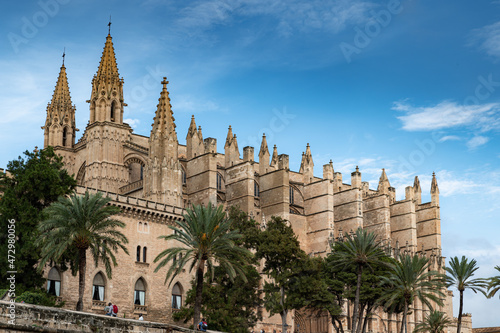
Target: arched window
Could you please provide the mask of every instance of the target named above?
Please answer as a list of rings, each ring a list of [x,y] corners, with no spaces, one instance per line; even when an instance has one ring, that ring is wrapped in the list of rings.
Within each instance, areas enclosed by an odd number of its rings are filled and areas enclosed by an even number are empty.
[[[220,191],[222,190],[222,185],[223,181],[222,176],[220,173],[217,173],[217,190]]]
[[[95,275],[93,282],[92,295],[92,299],[95,300],[100,301],[104,301],[104,294],[105,286],[104,279],[103,275],[100,272]]]
[[[185,185],[186,185],[187,179],[186,173],[183,169],[181,170],[182,176],[182,184]]]
[[[135,285],[134,298],[134,304],[139,305],[145,305],[145,292],[146,290],[144,280],[141,278],[139,278],[136,283]]]
[[[142,230],[146,233],[149,233],[149,227],[147,222],[145,222],[144,225],[144,230]]]
[[[61,279],[60,274],[56,267],[52,267],[48,273],[47,290],[48,293],[56,296],[60,296],[60,291]]]
[[[259,185],[255,180],[254,183],[254,196],[256,197],[260,197],[260,192]]]
[[[114,121],[115,115],[116,102],[114,100],[111,104],[111,108],[110,115],[111,121]]]
[[[140,169],[140,180],[143,180],[143,167],[141,164]]]
[[[143,231],[143,224],[144,223],[140,222],[138,224],[138,231],[141,232]]]
[[[136,259],[137,262],[141,262],[140,261],[141,247],[139,246],[137,246]]]
[[[67,128],[66,125],[63,129],[62,138],[62,146],[66,147],[67,141]]]
[[[294,204],[294,190],[292,186],[290,186],[289,189],[289,198],[290,196],[289,200],[290,198],[289,202],[290,204]]]
[[[144,247],[143,250],[143,262],[146,262],[147,260],[147,247]]]
[[[176,283],[172,289],[172,309],[180,309],[182,305],[182,294],[181,287],[179,283]]]

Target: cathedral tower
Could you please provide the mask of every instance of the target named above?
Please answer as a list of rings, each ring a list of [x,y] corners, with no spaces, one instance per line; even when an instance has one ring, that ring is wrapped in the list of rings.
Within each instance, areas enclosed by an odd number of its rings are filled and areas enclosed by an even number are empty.
[[[180,163],[178,159],[178,144],[175,121],[171,107],[169,95],[167,88],[168,82],[164,76],[162,83],[163,87],[160,97],[155,115],[149,140],[149,154],[145,169],[144,190],[144,197],[147,199],[179,207],[182,207],[182,175]]]
[[[48,146],[71,148],[75,145],[75,132],[77,131],[75,123],[75,107],[72,103],[70,95],[65,66],[63,60],[58,79],[56,84],[51,102],[47,106],[47,115],[45,124],[42,128],[44,131],[44,148]]]

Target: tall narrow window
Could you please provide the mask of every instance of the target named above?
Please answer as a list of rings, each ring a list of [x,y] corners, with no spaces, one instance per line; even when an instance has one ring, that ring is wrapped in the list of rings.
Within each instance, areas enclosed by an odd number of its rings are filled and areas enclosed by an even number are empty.
[[[140,180],[143,180],[143,167],[141,164],[140,169]]]
[[[187,177],[186,178],[186,173],[183,169],[181,172],[182,172],[182,184],[185,185],[186,185]]]
[[[259,185],[255,180],[254,183],[254,196],[256,197],[260,197],[260,192]]]
[[[220,191],[222,190],[222,178],[221,174],[217,173],[217,190]]]
[[[143,250],[143,262],[146,262],[147,260],[147,247],[144,247]]]
[[[60,296],[60,291],[61,279],[60,274],[57,268],[53,267],[49,272],[48,276],[47,287],[47,291],[48,293],[56,296]]]
[[[145,305],[145,290],[146,292],[144,280],[141,278],[139,279],[138,279],[135,285],[134,296],[134,304],[139,305]]]
[[[110,117],[112,122],[113,121],[114,121],[115,116],[115,112],[116,104],[114,100],[111,104]]]
[[[176,283],[173,288],[172,291],[172,309],[180,309],[182,305],[182,296],[181,287],[179,283]]]
[[[95,276],[93,281],[92,298],[94,300],[100,301],[104,301],[104,292],[105,286],[103,274],[99,272]]]
[[[289,202],[290,204],[294,204],[294,190],[292,186],[290,186],[289,191],[289,195],[290,199]]]
[[[137,246],[136,259],[137,262],[141,262],[140,261],[141,247],[139,246]]]
[[[66,125],[63,129],[62,140],[62,146],[65,147],[66,147],[67,143],[67,129]]]

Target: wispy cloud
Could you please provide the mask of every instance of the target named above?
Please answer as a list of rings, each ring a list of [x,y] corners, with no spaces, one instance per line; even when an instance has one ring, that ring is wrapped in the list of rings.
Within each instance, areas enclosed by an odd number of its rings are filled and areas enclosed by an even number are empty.
[[[406,112],[406,115],[397,117],[403,124],[403,129],[409,131],[428,131],[458,127],[472,127],[482,131],[500,128],[500,103],[492,103],[473,105],[462,105],[452,101],[444,101],[436,105],[424,107],[416,107],[404,102],[395,102],[392,108],[394,110]]]
[[[123,121],[128,124],[134,129],[136,129],[139,124],[140,124],[140,120],[139,119],[135,119],[127,118],[129,119],[124,119]]]
[[[439,142],[453,141],[457,141],[461,140],[460,137],[453,135],[449,135],[447,136],[443,136],[443,137],[439,139]]]
[[[470,35],[470,41],[469,45],[474,46],[478,46],[480,50],[493,57],[500,58],[500,21],[493,24],[477,29],[473,30]]]
[[[482,145],[486,144],[489,140],[489,138],[488,137],[480,136],[475,136],[466,143],[467,147],[472,150],[477,148]]]

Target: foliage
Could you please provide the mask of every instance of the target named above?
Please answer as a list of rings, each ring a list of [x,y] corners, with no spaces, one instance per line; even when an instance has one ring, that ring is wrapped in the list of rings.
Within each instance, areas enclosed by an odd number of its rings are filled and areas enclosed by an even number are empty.
[[[227,273],[219,267],[215,267],[214,281],[209,275],[205,275],[202,296],[202,312],[207,319],[211,330],[231,332],[246,332],[255,325],[257,321],[262,319],[260,308],[262,302],[259,289],[260,281],[260,275],[257,270],[258,261],[253,257],[249,263],[243,263],[243,268],[247,282],[245,283],[242,277],[238,276],[232,282]],[[241,230],[242,237],[235,240],[235,245],[250,249],[255,249],[256,241],[260,232],[258,225],[254,220],[248,218],[248,215],[232,206],[229,212],[229,218],[232,222],[229,230]],[[183,306],[180,311],[174,313],[174,319],[187,321],[194,316],[195,286],[194,280],[191,289],[187,292],[187,296]]]
[[[491,277],[488,282],[488,293],[487,297],[490,298],[492,298],[500,289],[500,275],[492,277]],[[500,266],[495,266],[495,269],[500,272]]]
[[[445,313],[436,310],[432,310],[424,319],[424,321],[416,325],[416,326],[413,332],[416,333],[443,333],[446,327],[452,324],[452,320],[447,317]]]
[[[387,257],[381,246],[381,241],[377,240],[375,234],[360,228],[358,228],[354,234],[345,236],[343,241],[339,241],[334,244],[332,251],[335,259],[331,263],[334,268],[344,268],[342,269],[354,268],[356,272],[356,282],[352,321],[352,332],[361,332],[361,314],[359,311],[361,287],[362,285],[362,277],[364,269],[374,270],[374,265],[380,264],[384,263],[383,258]]]
[[[159,262],[155,270],[155,273],[168,264],[171,264],[166,273],[165,283],[170,279],[170,284],[189,262],[189,271],[196,270],[196,289],[193,313],[193,323],[194,327],[199,321],[203,295],[205,264],[213,280],[216,266],[226,273],[231,282],[238,274],[246,283],[244,264],[250,260],[252,256],[248,249],[236,245],[235,241],[243,236],[236,230],[231,230],[232,220],[226,216],[222,206],[215,208],[210,204],[206,207],[199,205],[188,209],[183,221],[176,221],[176,226],[168,226],[174,233],[158,237],[167,241],[176,241],[176,245],[180,242],[181,246],[174,246],[170,245],[155,258],[154,263]]]
[[[37,270],[41,271],[49,261],[59,261],[64,254],[78,252],[77,268],[79,273],[79,300],[77,304],[77,310],[82,310],[85,281],[86,261],[86,250],[89,249],[96,267],[100,261],[104,265],[108,278],[112,277],[112,267],[117,265],[115,254],[120,248],[128,255],[128,251],[124,244],[128,243],[126,236],[117,229],[126,227],[124,222],[110,218],[121,210],[115,206],[108,205],[110,199],[102,197],[102,193],[92,194],[86,192],[84,196],[73,195],[69,197],[60,197],[57,202],[52,204],[44,210],[47,218],[40,223],[38,227],[40,234],[37,244],[41,247],[41,259]]]
[[[259,242],[257,246],[256,257],[265,260],[262,272],[266,274],[270,279],[264,286],[265,295],[264,302],[266,309],[271,315],[279,313],[282,318],[283,332],[286,333],[286,318],[289,310],[299,308],[304,305],[300,297],[293,297],[292,292],[294,289],[294,280],[297,281],[304,264],[306,256],[305,252],[300,248],[299,242],[291,227],[282,218],[273,216],[262,233]]]
[[[60,196],[70,194],[76,185],[76,181],[63,168],[62,157],[56,155],[51,147],[42,150],[33,152],[25,151],[23,157],[19,156],[17,160],[10,161],[7,166],[10,177],[0,172],[0,227],[2,231],[0,235],[0,247],[3,258],[7,258],[7,228],[9,220],[15,220],[16,249],[14,267],[17,272],[16,279],[16,290],[19,294],[26,290],[33,290],[41,287],[45,281],[41,273],[33,269],[40,259],[40,253],[35,245],[35,241],[38,237],[37,224],[44,219],[43,209],[48,206]],[[9,269],[7,260],[1,260],[0,265],[0,287],[7,287],[6,273]]]
[[[64,302],[57,302],[57,296],[51,295],[46,292],[41,290],[35,291],[26,291],[16,298],[16,302],[21,302],[38,305],[54,307],[60,307],[64,306]]]
[[[457,322],[457,333],[460,333],[461,329],[461,322],[463,311],[463,293],[465,289],[469,289],[475,292],[479,291],[485,295],[488,284],[487,280],[482,278],[472,279],[475,273],[479,268],[475,259],[470,260],[464,256],[459,260],[456,256],[449,260],[449,267],[444,267],[447,273],[446,278],[446,283],[447,287],[454,287],[458,290],[460,295],[459,302],[459,314]]]
[[[441,298],[445,298],[441,290],[444,286],[442,276],[435,271],[429,271],[429,260],[425,257],[417,255],[403,255],[394,265],[389,277],[381,277],[389,291],[380,298],[389,310],[396,310],[403,305],[403,324],[400,332],[407,331],[407,317],[409,308],[416,298],[432,310],[432,301],[442,306]]]

